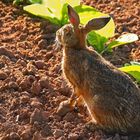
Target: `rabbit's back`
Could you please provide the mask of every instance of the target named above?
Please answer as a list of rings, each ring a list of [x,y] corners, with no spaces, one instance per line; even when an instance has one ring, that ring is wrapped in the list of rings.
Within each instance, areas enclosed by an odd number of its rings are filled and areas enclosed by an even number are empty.
[[[103,58],[97,53],[95,51],[86,49],[76,50],[70,48],[64,49],[63,66],[64,74],[68,80],[73,86],[78,88],[84,99],[89,111],[96,121],[105,127],[111,129],[115,130],[132,131],[140,131],[140,91],[138,88],[128,76],[122,72],[121,72],[115,67]]]

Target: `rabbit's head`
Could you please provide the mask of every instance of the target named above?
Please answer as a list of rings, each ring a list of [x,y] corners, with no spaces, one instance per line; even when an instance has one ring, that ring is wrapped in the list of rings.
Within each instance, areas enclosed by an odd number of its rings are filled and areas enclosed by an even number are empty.
[[[70,22],[71,23],[64,26],[56,32],[56,39],[57,43],[65,47],[73,47],[79,49],[77,48],[82,48],[86,46],[85,44],[85,40],[87,33],[93,30],[98,30],[102,28],[110,21],[110,17],[105,17],[95,18],[89,21],[86,25],[82,26],[80,23],[80,19],[79,16],[73,8],[69,5],[68,6],[68,15]]]

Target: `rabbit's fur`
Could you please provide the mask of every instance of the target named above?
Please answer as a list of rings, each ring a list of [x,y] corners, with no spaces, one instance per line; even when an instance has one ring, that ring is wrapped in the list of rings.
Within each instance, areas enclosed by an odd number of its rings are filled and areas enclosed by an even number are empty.
[[[71,24],[66,25],[57,31],[56,36],[57,40],[63,47],[63,64],[62,66],[64,74],[66,78],[70,83],[73,86],[75,94],[79,97],[82,97],[86,104],[92,118],[97,127],[102,129],[106,131],[112,131],[128,133],[133,132],[140,133],[140,90],[136,84],[124,73],[119,70],[114,66],[106,60],[99,54],[97,52],[86,47],[85,42],[86,33],[90,31],[88,28],[94,29],[95,27],[92,28],[87,25],[81,27],[78,20],[77,25],[71,21],[71,17],[77,19],[77,17],[72,13],[76,14],[72,7],[68,6],[68,12]],[[106,19],[106,23],[103,24],[106,25],[108,21]],[[104,18],[100,19],[104,21]],[[96,26],[95,23],[92,26]],[[86,32],[87,28],[89,30]]]

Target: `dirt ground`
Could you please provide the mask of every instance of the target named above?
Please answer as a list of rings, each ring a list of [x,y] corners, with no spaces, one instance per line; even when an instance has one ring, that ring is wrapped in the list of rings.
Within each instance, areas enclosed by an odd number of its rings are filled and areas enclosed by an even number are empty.
[[[62,51],[56,51],[54,43],[56,31],[59,27],[50,23],[47,21],[30,15],[20,9],[15,7],[10,3],[5,3],[6,0],[0,1],[0,140],[74,140],[140,140],[140,137],[133,135],[128,136],[117,134],[108,135],[101,131],[101,130],[93,132],[89,130],[85,127],[89,119],[87,110],[83,106],[83,111],[62,108],[57,112],[60,102],[68,100],[73,90],[67,86],[62,74],[61,65]],[[116,37],[126,32],[136,33],[140,38],[140,4],[139,0],[109,0],[87,1],[89,0],[83,2],[93,6],[101,11],[112,15],[116,24]],[[118,67],[131,60],[136,60],[140,62],[140,41],[118,48],[114,50],[114,53],[110,54],[105,54],[106,58]]]

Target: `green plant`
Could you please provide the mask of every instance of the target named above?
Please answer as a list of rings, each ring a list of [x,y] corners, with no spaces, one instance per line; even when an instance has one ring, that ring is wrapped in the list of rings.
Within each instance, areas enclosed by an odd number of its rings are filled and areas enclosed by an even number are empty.
[[[119,69],[124,72],[129,74],[135,78],[138,83],[140,83],[140,63],[139,62],[131,61],[129,65],[128,63],[126,64],[124,65],[126,66],[119,68]]]

